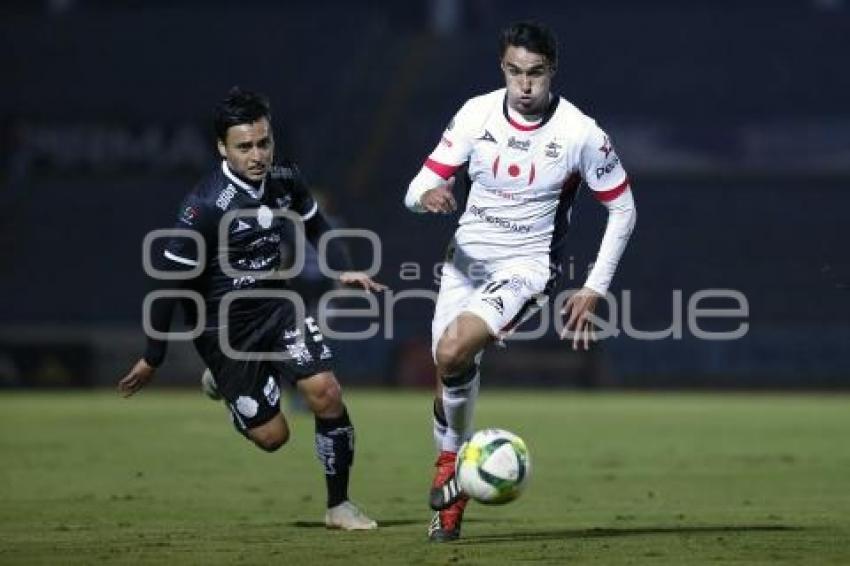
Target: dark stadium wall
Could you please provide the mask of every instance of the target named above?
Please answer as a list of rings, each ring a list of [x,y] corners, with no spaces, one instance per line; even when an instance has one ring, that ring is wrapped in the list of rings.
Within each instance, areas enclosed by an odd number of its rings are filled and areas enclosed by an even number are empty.
[[[770,11],[734,2],[580,4],[536,1],[532,7],[501,1],[468,3],[453,34],[429,32],[428,2],[406,12],[390,2],[368,3],[355,10],[342,3],[257,3],[254,42],[219,45],[235,18],[227,3],[72,3],[70,11],[53,14],[18,1],[5,5],[0,61],[14,88],[0,90],[0,140],[4,164],[0,234],[4,294],[0,294],[0,324],[8,337],[23,328],[136,328],[145,283],[141,266],[141,240],[150,229],[168,224],[183,193],[214,161],[209,124],[211,105],[234,83],[269,92],[274,108],[280,152],[298,160],[328,209],[345,225],[374,229],[384,244],[380,278],[399,291],[417,286],[435,289],[429,277],[413,283],[398,277],[402,262],[418,262],[427,271],[440,259],[454,222],[411,216],[400,203],[407,185],[455,109],[469,96],[500,87],[494,32],[510,19],[532,15],[550,24],[561,37],[561,60],[555,89],[595,118],[611,133],[634,184],[640,220],[611,291],[632,290],[634,326],[652,330],[670,325],[673,290],[738,289],[749,298],[749,331],[742,339],[723,343],[686,338],[649,343],[622,337],[604,342],[597,357],[539,366],[528,381],[625,385],[850,385],[850,361],[842,353],[850,322],[850,269],[843,245],[841,212],[847,209],[850,76],[841,72],[850,25],[847,11],[817,2],[772,2]],[[430,316],[428,304],[411,302],[394,310],[395,337],[339,346],[343,355],[363,354],[353,380],[391,382],[411,364],[421,367]],[[576,266],[592,261],[605,218],[604,209],[580,197],[569,249]],[[540,342],[511,346],[519,359],[562,349],[552,334]]]

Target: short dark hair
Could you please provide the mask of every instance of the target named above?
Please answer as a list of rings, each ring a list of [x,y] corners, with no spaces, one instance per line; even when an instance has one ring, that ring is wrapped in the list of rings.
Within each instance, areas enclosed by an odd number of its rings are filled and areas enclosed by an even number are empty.
[[[529,51],[543,55],[553,68],[557,67],[557,39],[554,33],[546,26],[534,21],[522,21],[513,24],[502,31],[500,37],[500,58],[504,56],[508,46],[523,47]]]
[[[270,121],[271,117],[269,99],[264,95],[242,89],[235,85],[217,106],[215,110],[214,127],[217,138],[222,142],[226,141],[227,132],[230,127],[243,124],[251,124],[264,117]]]

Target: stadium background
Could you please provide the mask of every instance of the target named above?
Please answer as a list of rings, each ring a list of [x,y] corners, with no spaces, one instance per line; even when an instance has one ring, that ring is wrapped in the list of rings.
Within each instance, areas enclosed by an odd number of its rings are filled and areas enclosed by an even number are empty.
[[[686,298],[702,288],[737,289],[749,299],[749,333],[737,341],[698,341],[686,328],[683,338],[647,342],[621,337],[605,341],[589,355],[573,354],[552,335],[490,355],[487,380],[524,385],[722,387],[847,387],[850,383],[850,268],[845,240],[850,170],[850,77],[843,70],[850,33],[850,8],[842,0],[784,0],[768,4],[723,1],[577,2],[254,2],[246,6],[219,1],[129,2],[54,0],[46,2],[5,2],[2,7],[0,125],[3,170],[0,215],[0,386],[112,385],[141,351],[140,307],[145,288],[140,243],[148,230],[169,225],[182,196],[215,160],[209,123],[211,108],[234,83],[271,95],[280,152],[297,159],[339,225],[374,229],[384,242],[380,279],[398,292],[413,287],[435,288],[427,274],[440,257],[456,220],[413,216],[402,207],[403,192],[454,111],[467,97],[502,86],[496,55],[496,31],[514,18],[533,17],[549,24],[560,35],[561,63],[553,88],[595,118],[611,134],[633,182],[639,210],[638,226],[611,291],[632,290],[635,327],[658,330],[670,326],[674,288]],[[425,302],[403,301],[394,309],[395,338],[337,344],[345,384],[430,384],[427,351],[430,309]],[[605,219],[605,211],[582,194],[575,213],[570,249],[577,267],[593,260]],[[200,371],[190,346],[173,347],[159,384],[194,384]],[[426,275],[417,283],[398,279],[401,262],[420,262]],[[734,328],[742,321],[735,319],[717,328]]]

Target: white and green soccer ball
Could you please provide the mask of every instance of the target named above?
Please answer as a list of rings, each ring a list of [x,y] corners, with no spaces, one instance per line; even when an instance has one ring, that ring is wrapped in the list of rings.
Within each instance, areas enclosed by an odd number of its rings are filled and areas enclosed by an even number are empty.
[[[517,498],[527,484],[531,470],[531,463],[529,453],[525,443],[521,438],[509,431],[491,428],[478,431],[460,447],[456,462],[456,478],[462,492],[479,502],[487,504],[504,504]]]

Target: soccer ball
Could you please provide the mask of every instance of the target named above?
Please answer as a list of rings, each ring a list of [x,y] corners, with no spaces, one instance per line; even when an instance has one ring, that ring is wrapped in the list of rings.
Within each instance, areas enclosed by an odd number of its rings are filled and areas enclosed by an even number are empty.
[[[456,477],[461,491],[477,501],[487,504],[504,504],[517,498],[527,483],[532,469],[528,450],[523,440],[513,433],[499,429],[486,429],[477,432],[466,442],[460,448],[456,462]]]

